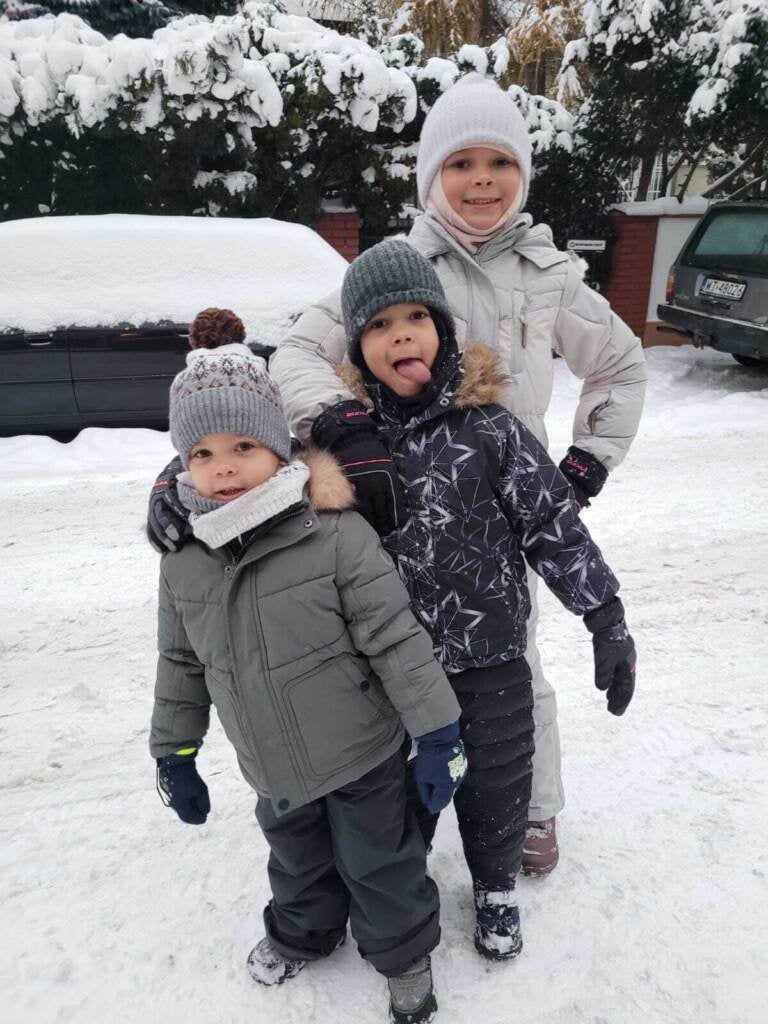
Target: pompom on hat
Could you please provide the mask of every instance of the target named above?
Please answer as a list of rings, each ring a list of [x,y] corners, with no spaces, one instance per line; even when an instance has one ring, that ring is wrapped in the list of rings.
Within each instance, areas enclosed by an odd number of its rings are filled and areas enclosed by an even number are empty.
[[[521,189],[517,206],[518,211],[524,209],[530,183],[532,147],[526,123],[511,95],[499,87],[495,82],[476,73],[472,73],[460,79],[438,98],[426,117],[420,137],[416,170],[419,200],[423,209],[427,209],[433,182],[448,157],[460,150],[479,146],[497,149],[513,154],[521,171]]]
[[[198,314],[190,328],[190,343],[192,350],[187,356],[187,366],[175,378],[170,388],[169,417],[171,440],[186,469],[192,448],[206,435],[218,433],[231,433],[252,437],[270,449],[285,462],[290,459],[290,432],[283,411],[279,389],[268,373],[265,361],[252,353],[244,342],[245,330],[241,320],[230,310],[209,308]]]

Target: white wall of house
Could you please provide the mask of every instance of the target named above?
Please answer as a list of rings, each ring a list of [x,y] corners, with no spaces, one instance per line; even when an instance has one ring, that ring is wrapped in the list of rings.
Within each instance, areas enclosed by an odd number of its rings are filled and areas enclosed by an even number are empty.
[[[665,302],[666,286],[669,270],[687,239],[700,219],[700,216],[661,216],[658,224],[647,316],[648,322],[658,321],[657,305]]]

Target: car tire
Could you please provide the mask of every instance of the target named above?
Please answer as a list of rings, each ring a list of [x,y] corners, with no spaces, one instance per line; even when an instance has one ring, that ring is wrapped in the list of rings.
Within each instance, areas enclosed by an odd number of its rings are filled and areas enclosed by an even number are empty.
[[[748,356],[732,353],[734,359],[740,364],[746,367],[764,370],[768,372],[768,359]]]

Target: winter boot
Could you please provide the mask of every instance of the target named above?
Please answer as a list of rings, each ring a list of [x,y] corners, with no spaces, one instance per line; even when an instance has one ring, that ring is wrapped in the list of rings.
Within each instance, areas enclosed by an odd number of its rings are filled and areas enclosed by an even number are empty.
[[[522,873],[527,876],[543,876],[549,874],[557,865],[559,858],[559,853],[556,830],[556,820],[554,816],[543,821],[528,821],[522,860]]]
[[[306,965],[307,961],[298,959],[289,959],[284,957],[274,949],[268,937],[264,937],[251,951],[248,957],[247,965],[252,978],[259,983],[267,986],[278,985],[296,976]]]
[[[520,927],[520,918],[514,890],[514,881],[509,888],[498,890],[488,889],[480,883],[474,882],[474,894],[476,911],[475,946],[478,952],[485,958],[498,961],[512,959],[518,956],[522,950],[523,942]]]
[[[390,998],[390,1021],[394,1024],[426,1024],[434,1019],[437,1009],[437,1003],[434,995],[430,956],[425,956],[399,975],[388,979]]]

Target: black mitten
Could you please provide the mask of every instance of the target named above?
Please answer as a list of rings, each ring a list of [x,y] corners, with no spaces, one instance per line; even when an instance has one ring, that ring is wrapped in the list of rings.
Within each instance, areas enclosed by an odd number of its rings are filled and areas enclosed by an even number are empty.
[[[176,486],[177,477],[182,471],[181,459],[177,455],[162,471],[154,483],[150,495],[146,530],[148,539],[153,548],[161,553],[168,551],[177,552],[192,535],[188,520],[189,512],[179,501]]]
[[[593,644],[595,667],[595,684],[598,689],[607,691],[608,707],[609,712],[618,716],[623,714],[632,699],[635,687],[636,657],[635,645],[624,620],[624,609],[620,599],[616,597],[604,605],[584,615],[584,621],[587,628],[593,635]]]
[[[196,770],[194,754],[172,754],[157,760],[157,788],[164,803],[175,811],[183,822],[193,824],[201,824],[205,822],[211,807],[207,786]]]
[[[407,517],[405,493],[386,445],[368,411],[362,403],[350,399],[325,410],[312,426],[312,437],[315,444],[332,452],[355,488],[359,511],[382,537],[404,524]]]
[[[571,446],[559,466],[560,471],[566,476],[574,491],[580,507],[590,506],[590,498],[595,497],[601,490],[608,476],[608,472],[599,460],[589,453],[575,446]]]

